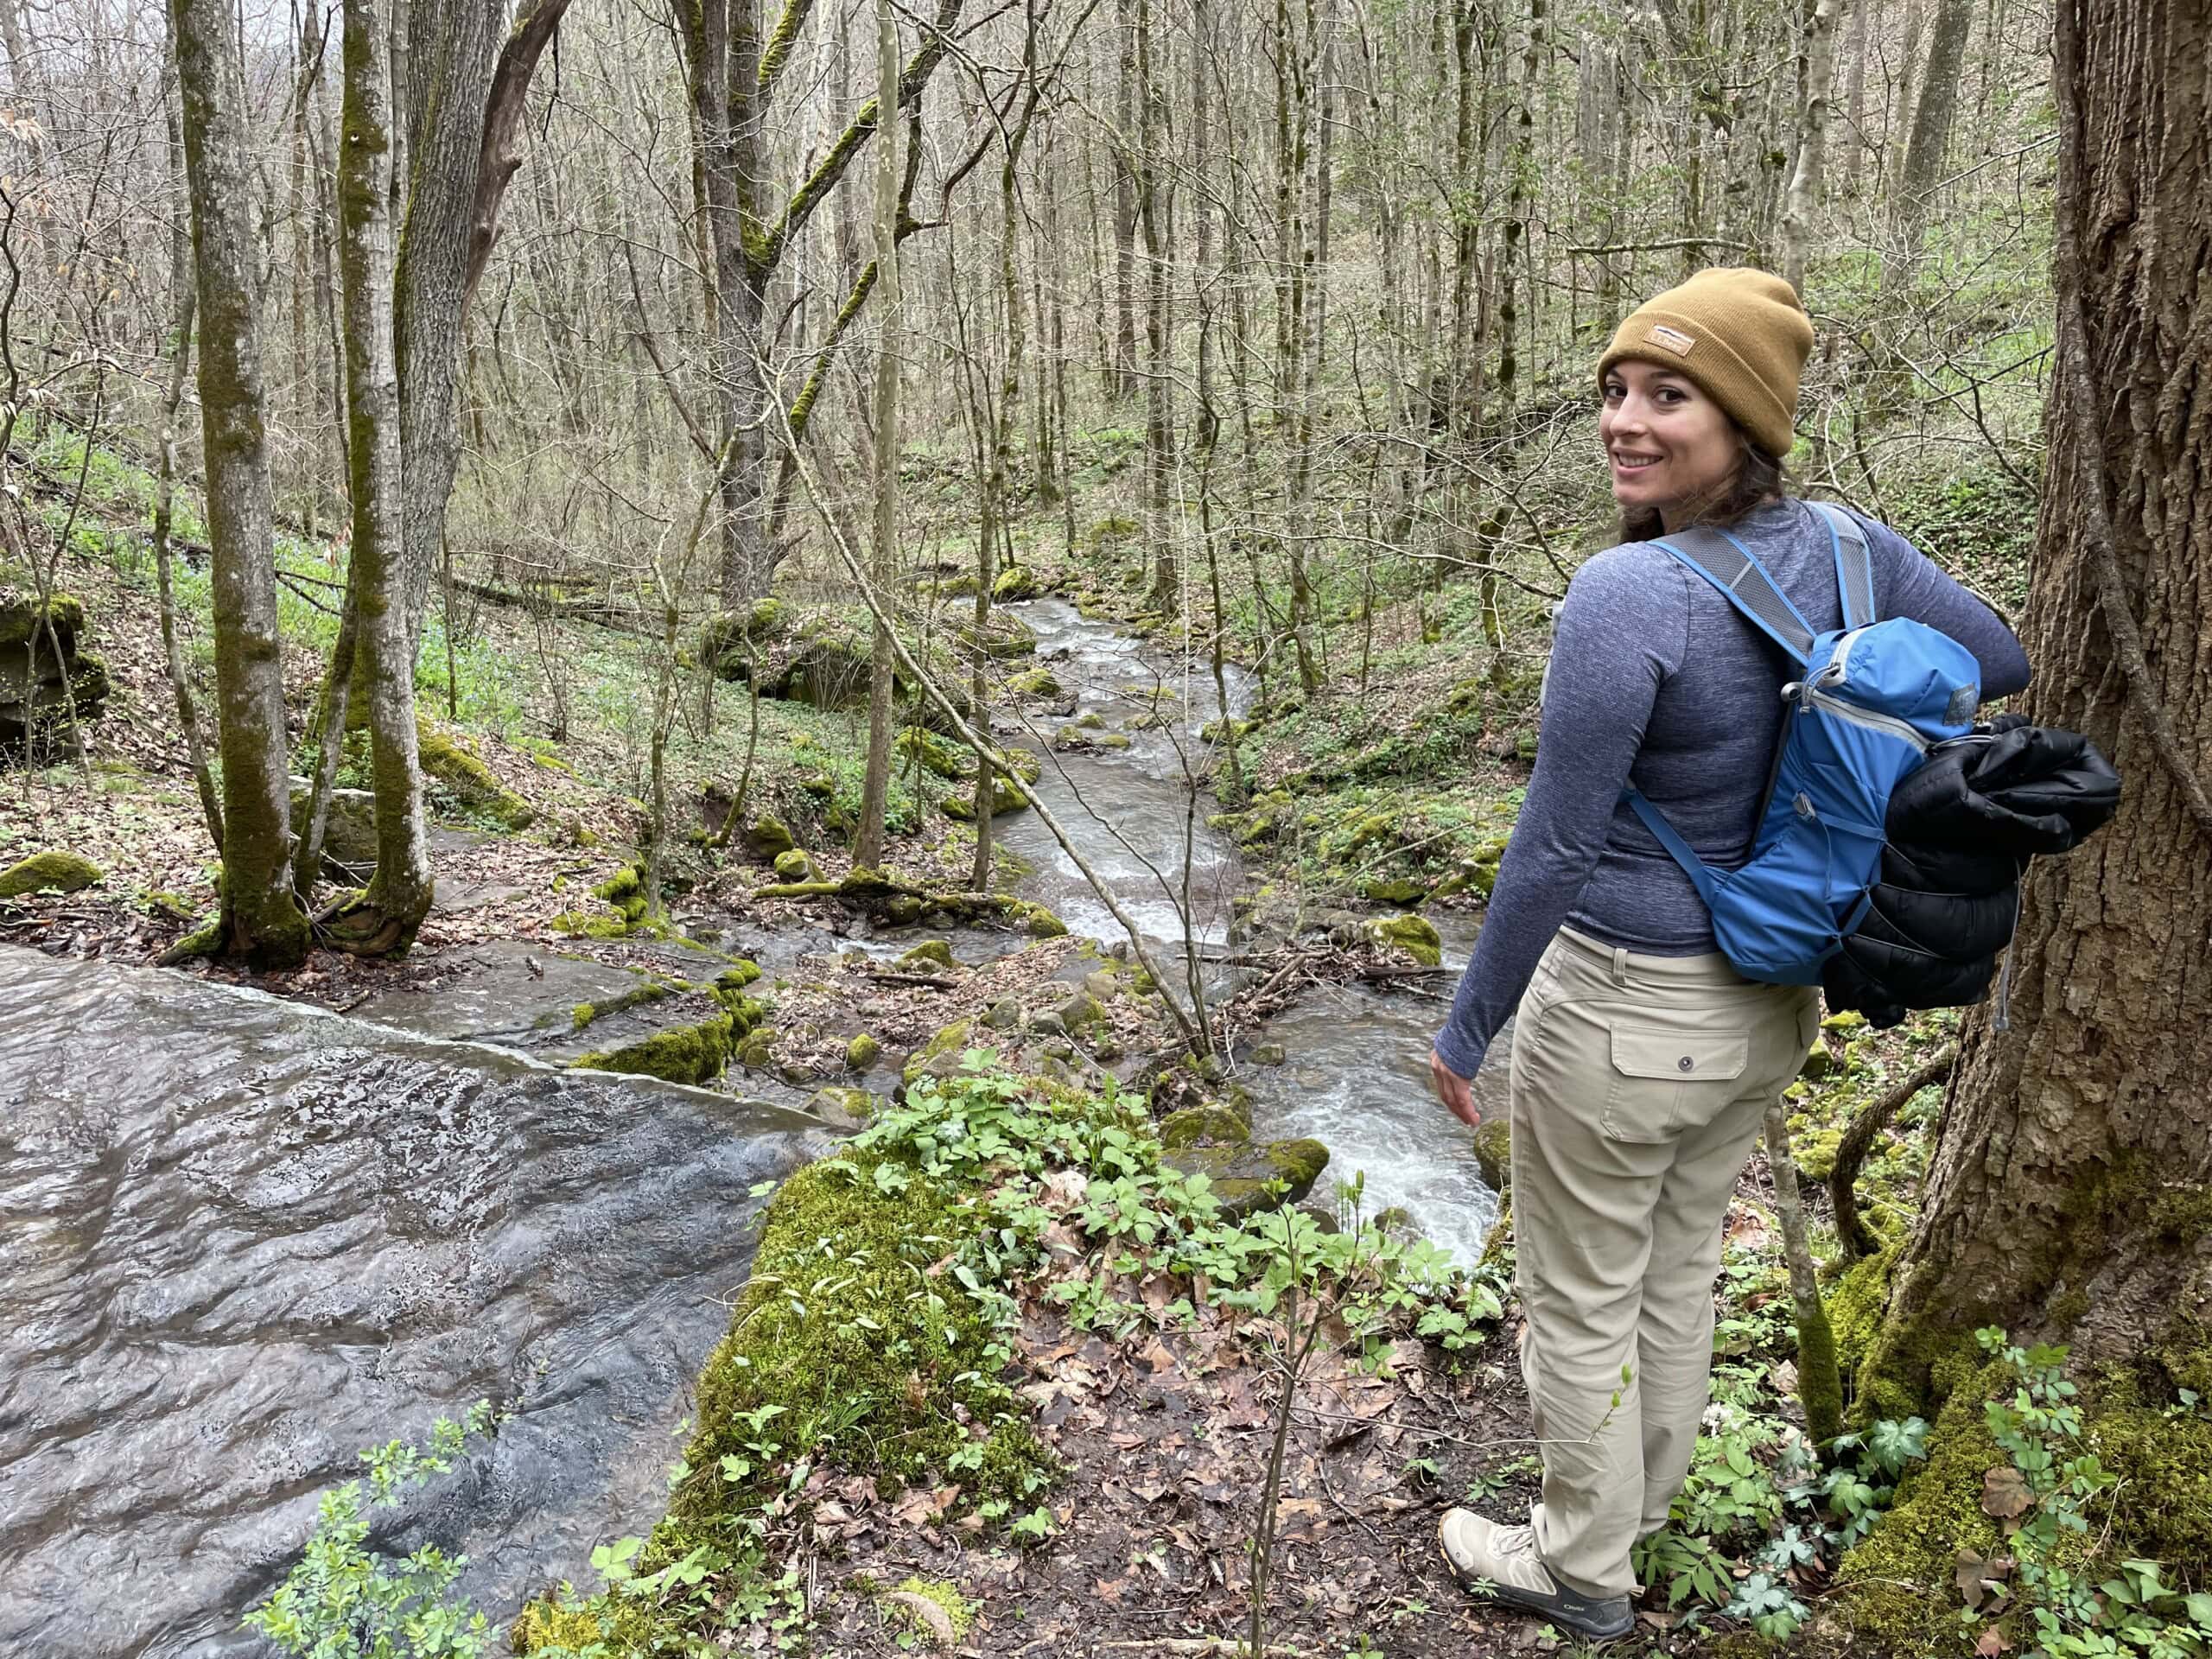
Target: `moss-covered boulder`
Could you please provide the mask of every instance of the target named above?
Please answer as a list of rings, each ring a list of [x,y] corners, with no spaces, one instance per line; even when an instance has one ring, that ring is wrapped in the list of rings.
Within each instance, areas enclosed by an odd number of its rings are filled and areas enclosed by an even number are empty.
[[[1087,990],[1079,990],[1051,1010],[1058,1019],[1061,1029],[1071,1033],[1078,1033],[1103,1022],[1106,1012],[1097,998]]]
[[[1232,1109],[1218,1105],[1203,1105],[1174,1111],[1160,1122],[1159,1132],[1161,1146],[1170,1151],[1179,1151],[1203,1145],[1241,1145],[1250,1139],[1249,1123]]]
[[[1067,697],[1066,689],[1049,668],[1035,667],[1009,676],[1005,682],[1005,690],[1009,696],[1026,702],[1039,702],[1058,704]]]
[[[752,663],[786,633],[790,624],[785,602],[774,597],[762,597],[746,610],[720,613],[703,625],[696,647],[697,659],[724,680],[742,681],[747,677]]]
[[[1434,968],[1441,964],[1441,939],[1433,925],[1422,918],[1408,913],[1374,918],[1366,923],[1364,931],[1369,942],[1379,949],[1403,950],[1422,966]]]
[[[333,788],[326,817],[323,850],[325,857],[353,867],[373,867],[378,856],[373,792],[353,788]],[[294,833],[304,842],[312,794],[310,780],[297,777],[290,779],[290,811]]]
[[[702,1085],[721,1075],[729,1058],[734,1018],[726,1012],[696,1024],[658,1032],[632,1044],[610,1051],[594,1051],[571,1062],[575,1068],[649,1076],[676,1083]]]
[[[994,772],[989,810],[994,816],[1025,809],[1029,805],[1029,799],[1022,786],[1001,774]],[[973,819],[976,808],[971,796],[963,791],[948,795],[943,804],[948,816],[962,819]]]
[[[910,1088],[934,1066],[950,1061],[954,1070],[970,1042],[973,1021],[962,1019],[938,1030],[923,1046],[909,1056],[902,1070],[902,1084]]]
[[[743,830],[743,838],[747,849],[757,858],[771,862],[795,848],[792,834],[780,818],[772,814],[762,813]]]
[[[865,1127],[874,1117],[877,1101],[865,1089],[832,1084],[817,1090],[807,1101],[806,1107],[836,1128],[850,1129]]]
[[[72,893],[101,882],[105,873],[99,866],[75,853],[57,850],[32,855],[0,873],[0,899],[12,899],[49,890]]]
[[[910,726],[903,729],[894,741],[894,752],[906,762],[918,766],[938,777],[949,779],[961,777],[967,767],[968,759],[958,745],[925,728]]]
[[[809,618],[789,648],[782,652],[773,667],[763,669],[759,686],[763,696],[801,702],[827,711],[864,706],[868,696],[871,665],[871,634],[855,619],[835,613],[819,613]]]
[[[897,958],[895,966],[903,971],[929,974],[951,970],[957,964],[949,941],[932,939],[917,944]]]
[[[881,1057],[882,1050],[880,1041],[870,1033],[861,1033],[853,1037],[847,1046],[845,1055],[846,1067],[855,1072],[864,1072],[873,1067]]]
[[[1167,1154],[1165,1161],[1188,1174],[1205,1174],[1227,1215],[1236,1218],[1301,1200],[1309,1194],[1330,1160],[1326,1147],[1313,1139],[1219,1146],[1196,1146]]]
[[[1065,923],[1055,912],[1041,904],[1017,901],[1007,907],[1007,915],[1020,924],[1031,938],[1041,940],[1065,937],[1069,931]]]
[[[1031,567],[1016,563],[1009,563],[999,571],[992,584],[992,598],[1001,604],[1034,599],[1039,592],[1039,585],[1034,571]]]
[[[1287,790],[1271,790],[1255,796],[1243,810],[1213,814],[1208,820],[1210,826],[1230,836],[1241,847],[1249,850],[1274,841],[1295,826],[1298,810],[1296,804]]]
[[[50,754],[67,744],[72,720],[81,724],[96,718],[111,688],[105,664],[96,654],[79,647],[86,620],[84,605],[73,595],[56,590],[42,606],[28,573],[0,569],[0,752]]]
[[[794,848],[777,855],[773,861],[773,868],[779,878],[785,881],[802,881],[819,879],[819,874],[810,855],[799,849]]]
[[[535,809],[523,798],[506,787],[460,735],[445,730],[425,717],[417,716],[418,747],[423,772],[438,785],[452,807],[465,817],[513,832],[526,829],[536,817]]]

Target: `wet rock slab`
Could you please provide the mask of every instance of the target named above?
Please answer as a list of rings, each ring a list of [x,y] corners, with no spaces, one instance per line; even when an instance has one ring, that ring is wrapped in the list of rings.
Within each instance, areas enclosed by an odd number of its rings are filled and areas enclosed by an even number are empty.
[[[774,1109],[613,1075],[552,1072],[483,1050],[441,1045],[181,976],[0,950],[0,1654],[132,1656],[260,1651],[237,1621],[296,1556],[324,1487],[359,1472],[355,1452],[489,1396],[516,1411],[493,1443],[410,1515],[402,1543],[433,1538],[472,1557],[461,1586],[498,1620],[551,1580],[587,1574],[590,1547],[655,1513],[687,1392],[750,1266],[754,1186],[827,1147],[822,1131]]]

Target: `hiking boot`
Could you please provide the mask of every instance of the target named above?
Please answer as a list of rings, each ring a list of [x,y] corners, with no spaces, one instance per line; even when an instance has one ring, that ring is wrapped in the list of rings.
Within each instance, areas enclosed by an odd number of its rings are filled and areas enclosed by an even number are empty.
[[[1495,1600],[1540,1615],[1550,1622],[1586,1638],[1605,1642],[1627,1634],[1635,1624],[1627,1596],[1598,1598],[1579,1592],[1555,1578],[1539,1558],[1532,1526],[1503,1527],[1467,1510],[1454,1508],[1445,1515],[1439,1529],[1443,1554],[1456,1578],[1472,1587],[1482,1582]]]

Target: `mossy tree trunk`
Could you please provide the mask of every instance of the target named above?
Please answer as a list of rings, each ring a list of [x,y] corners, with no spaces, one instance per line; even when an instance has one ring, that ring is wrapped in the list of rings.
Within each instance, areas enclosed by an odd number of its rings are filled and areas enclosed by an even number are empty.
[[[200,349],[199,376],[212,566],[219,747],[223,768],[221,949],[261,968],[289,967],[305,958],[308,924],[292,892],[288,757],[273,552],[273,531],[251,209],[253,189],[245,133],[245,103],[233,12],[218,0],[172,0],[191,216]]]
[[[877,0],[878,105],[891,111],[877,140],[874,236],[883,317],[874,391],[874,576],[880,587],[887,587],[897,565],[899,497],[898,454],[899,440],[898,399],[903,342],[898,339],[902,296],[896,232],[899,202],[897,122],[899,62],[896,17],[888,0]],[[887,622],[877,617],[872,627],[868,750],[855,859],[858,867],[875,868],[884,864],[895,665]]]
[[[2212,1285],[2212,808],[2204,797],[2212,762],[2212,83],[2203,73],[2212,26],[2202,7],[2174,0],[2069,0],[2057,12],[2061,147],[2056,266],[2060,340],[2049,416],[2051,438],[2025,640],[2037,677],[2027,709],[2041,722],[2084,731],[2112,758],[2126,781],[2119,814],[2104,833],[2063,860],[2038,861],[2029,875],[2013,957],[2010,1032],[1979,1013],[1968,1020],[1918,1220],[1899,1255],[1884,1323],[1862,1374],[1879,1412],[1923,1404],[1980,1324],[2071,1344],[2078,1359],[2145,1362],[2201,1390]]]
[[[365,702],[372,743],[378,850],[375,874],[363,899],[333,918],[335,936],[351,949],[376,954],[405,950],[429,910],[432,893],[413,695],[414,652],[404,582],[400,393],[395,349],[395,240],[391,210],[392,117],[387,64],[388,18],[379,0],[346,0],[343,54],[342,137],[339,157],[339,260],[341,281],[352,524],[350,555],[359,611],[356,650],[366,659]]]

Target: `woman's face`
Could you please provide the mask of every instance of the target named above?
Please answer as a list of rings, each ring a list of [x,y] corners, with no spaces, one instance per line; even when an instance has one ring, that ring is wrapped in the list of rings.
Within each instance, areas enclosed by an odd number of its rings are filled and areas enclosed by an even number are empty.
[[[1658,365],[1631,360],[1615,365],[1605,375],[1599,429],[1602,444],[1610,464],[1614,497],[1624,510],[1656,509],[1671,528],[1671,510],[1723,485],[1741,462],[1741,448],[1732,423],[1721,407],[1686,378]]]

